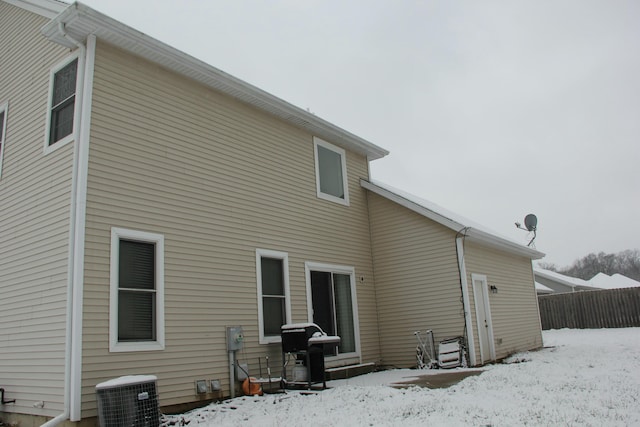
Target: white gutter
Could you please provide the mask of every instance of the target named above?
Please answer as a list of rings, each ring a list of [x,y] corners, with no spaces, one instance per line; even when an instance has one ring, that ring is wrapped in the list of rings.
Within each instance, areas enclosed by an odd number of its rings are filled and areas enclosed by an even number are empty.
[[[277,117],[282,120],[306,131],[340,146],[367,156],[368,160],[380,159],[390,153],[386,150],[306,111],[197,59],[93,9],[81,3],[75,2],[51,22],[43,27],[42,32],[49,40],[71,48],[76,46],[60,35],[55,26],[57,22],[65,22],[68,33],[81,40],[91,34],[126,51],[146,59],[243,102]]]
[[[53,0],[5,0],[6,2],[15,6],[47,18],[52,19],[54,18],[65,9],[69,5]]]
[[[470,365],[475,367],[476,363],[475,345],[473,329],[472,328],[470,303],[468,289],[468,285],[466,269],[464,257],[464,236],[460,236],[456,238],[456,245],[462,293],[465,324],[467,332],[467,350],[469,354]]]
[[[92,34],[87,37],[87,46],[66,34],[64,23],[59,22],[58,30],[62,36],[73,42],[79,48],[78,65],[78,80],[76,98],[74,130],[76,140],[74,145],[70,215],[69,251],[65,359],[64,404],[64,412],[42,425],[42,427],[52,427],[66,420],[77,421],[81,420],[82,324],[84,266],[84,252],[88,158],[88,152],[96,39]]]
[[[71,385],[70,396],[70,421],[77,421],[81,419],[82,332],[83,308],[84,270],[86,212],[87,189],[91,114],[96,43],[95,35],[88,35],[86,42],[86,60],[84,68],[84,84],[80,118],[81,122],[80,131],[77,142],[78,152],[77,170],[75,230],[74,293],[73,305],[74,313],[73,325]]]
[[[445,209],[425,200],[412,200],[412,195],[365,180],[361,178],[360,183],[362,187],[394,202],[456,232],[465,228],[465,235],[467,239],[490,247],[527,257],[531,259],[539,259],[545,256],[544,254],[515,242],[483,230],[469,221],[445,210]]]

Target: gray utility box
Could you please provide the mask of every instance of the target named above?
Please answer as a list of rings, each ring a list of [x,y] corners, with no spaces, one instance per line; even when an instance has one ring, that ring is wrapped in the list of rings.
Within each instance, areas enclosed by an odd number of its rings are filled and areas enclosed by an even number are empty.
[[[242,326],[230,326],[226,328],[227,334],[227,351],[235,351],[243,349],[243,343],[244,339]]]

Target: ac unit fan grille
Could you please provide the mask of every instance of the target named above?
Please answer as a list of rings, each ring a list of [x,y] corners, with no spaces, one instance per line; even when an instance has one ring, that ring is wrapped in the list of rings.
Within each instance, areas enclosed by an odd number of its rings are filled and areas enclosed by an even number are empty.
[[[98,413],[101,427],[159,427],[159,412],[158,399],[155,382],[145,382],[147,383],[127,384],[111,388],[97,389]]]

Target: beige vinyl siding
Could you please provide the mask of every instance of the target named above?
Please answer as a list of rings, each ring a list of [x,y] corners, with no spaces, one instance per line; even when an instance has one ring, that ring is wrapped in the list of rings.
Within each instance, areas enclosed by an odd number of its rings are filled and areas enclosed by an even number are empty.
[[[406,367],[416,366],[415,354],[416,340],[413,331],[431,329],[434,333],[436,342],[445,338],[462,335],[464,331],[464,320],[461,299],[461,291],[456,259],[455,232],[387,199],[370,192],[368,196],[371,222],[371,231],[377,294],[381,352],[384,364]]]
[[[470,305],[473,313],[472,319],[476,354],[479,363],[480,353],[476,321],[474,295],[471,274],[486,275],[488,286],[495,285],[498,289],[498,293],[489,293],[489,300],[492,318],[496,356],[498,360],[518,351],[523,351],[542,347],[542,339],[537,299],[535,291],[533,273],[530,259],[489,248],[467,241],[464,246],[466,267],[468,277]]]
[[[316,198],[313,136],[206,88],[99,41],[96,56],[88,186],[83,341],[83,416],[95,415],[94,384],[109,378],[129,374],[157,374],[162,406],[198,400],[194,390],[194,379],[221,379],[226,396],[229,392],[225,326],[240,325],[244,327],[245,347],[237,356],[257,375],[258,357],[270,356],[273,375],[279,375],[280,345],[258,345],[257,293],[255,252],[258,248],[288,253],[293,322],[304,322],[308,320],[304,263],[308,261],[352,266],[365,282],[356,281],[363,361],[376,361],[379,357],[373,276],[365,196],[358,179],[368,176],[368,163],[365,157],[347,151],[350,207]],[[110,227],[120,227],[165,235],[165,304],[166,350],[140,353],[108,353]]]
[[[16,404],[1,406],[0,411],[50,416],[57,415],[63,411],[67,275],[69,243],[69,223],[73,143],[47,156],[43,154],[50,69],[67,55],[68,51],[46,41],[39,32],[47,19],[0,1],[0,103],[9,102],[0,192],[0,386],[6,390],[6,399],[16,399]],[[42,410],[33,406],[39,401],[45,402]]]

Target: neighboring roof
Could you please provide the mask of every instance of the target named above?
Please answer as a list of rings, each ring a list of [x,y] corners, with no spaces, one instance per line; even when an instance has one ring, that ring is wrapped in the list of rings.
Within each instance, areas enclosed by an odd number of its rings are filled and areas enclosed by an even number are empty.
[[[550,288],[544,285],[537,282],[535,282],[535,288],[537,293],[554,293],[554,291]]]
[[[623,275],[617,273],[611,276],[604,273],[599,273],[588,281],[590,284],[606,289],[616,289],[623,288],[640,287],[640,282],[637,281]]]
[[[582,279],[572,277],[568,276],[552,271],[533,266],[535,267],[533,268],[534,276],[543,278],[554,281],[560,284],[574,288],[582,289],[587,290],[599,289],[599,287],[592,284]]]
[[[533,259],[541,259],[545,254],[501,236],[474,222],[445,209],[436,204],[377,181],[372,181],[361,180],[361,186],[370,191],[407,208],[448,228],[463,235],[468,239],[487,246],[524,256]]]
[[[68,7],[43,27],[42,32],[49,40],[71,49],[77,46],[62,34],[61,28],[73,39],[84,41],[91,34],[124,50],[153,62],[279,118],[318,137],[323,138],[346,149],[365,155],[371,161],[388,155],[388,151],[310,113],[172,47],[130,27],[81,3],[76,2]]]
[[[55,0],[4,0],[5,2],[37,14],[47,18],[52,19],[64,10],[64,9],[70,5],[64,2]]]
[[[560,284],[574,288],[578,290],[616,289],[623,288],[640,287],[640,282],[639,282],[620,274],[615,274],[611,276],[604,273],[599,273],[588,281],[581,279],[568,276],[555,272],[534,266],[534,276],[554,281]]]

